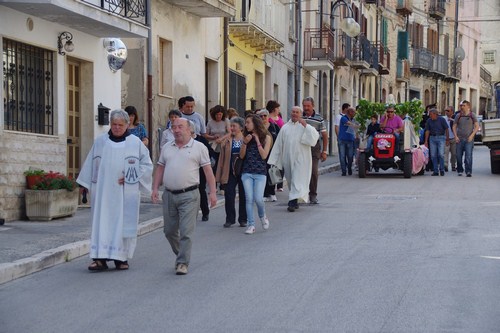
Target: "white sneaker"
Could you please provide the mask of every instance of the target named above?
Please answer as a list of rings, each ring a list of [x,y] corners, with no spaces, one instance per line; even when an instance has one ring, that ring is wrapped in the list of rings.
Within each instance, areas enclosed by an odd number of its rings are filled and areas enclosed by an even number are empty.
[[[255,227],[253,226],[248,226],[245,232],[245,234],[249,234],[248,235],[256,233],[255,232]]]
[[[276,195],[271,195],[270,197],[270,201],[275,202],[277,201],[277,199]]]
[[[271,202],[272,200],[272,196],[270,197],[264,197],[263,200],[265,202]]]
[[[269,221],[267,217],[263,217],[265,218],[261,218],[261,220],[262,226],[264,230],[268,230],[269,228]]]

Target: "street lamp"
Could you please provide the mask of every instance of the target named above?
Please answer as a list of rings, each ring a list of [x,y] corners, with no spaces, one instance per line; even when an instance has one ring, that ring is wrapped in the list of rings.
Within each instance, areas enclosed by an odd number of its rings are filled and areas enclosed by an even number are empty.
[[[356,37],[360,34],[361,30],[360,26],[353,17],[354,15],[353,11],[350,5],[344,0],[335,0],[337,1],[332,1],[330,9],[330,24],[332,31],[335,31],[334,26],[334,15],[335,11],[338,7],[343,6],[347,7],[348,11],[347,17],[342,21],[340,25],[340,29],[345,32],[347,36],[352,37],[350,38]],[[332,143],[333,141],[333,131],[334,125],[333,120],[333,116],[334,84],[334,68],[330,72],[330,108],[330,121],[329,136]],[[333,151],[332,144],[329,144],[329,154],[332,155]]]

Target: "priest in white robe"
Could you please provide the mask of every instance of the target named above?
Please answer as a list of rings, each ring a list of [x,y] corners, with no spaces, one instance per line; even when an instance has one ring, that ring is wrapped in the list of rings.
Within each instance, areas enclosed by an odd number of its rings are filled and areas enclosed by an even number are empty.
[[[90,255],[93,261],[88,269],[92,271],[98,271],[107,270],[107,260],[114,260],[116,270],[128,270],[128,259],[132,258],[136,245],[141,191],[149,193],[151,188],[153,166],[146,146],[135,136],[128,132],[129,116],[124,110],[113,110],[110,116],[111,128],[109,132],[97,137],[80,171],[77,182],[89,190],[91,199],[92,230],[91,234]]]
[[[311,147],[316,145],[319,135],[317,130],[306,122],[302,117],[302,109],[298,106],[294,106],[291,111],[291,118],[281,129],[272,149],[268,162],[268,164],[277,166],[279,169],[283,170],[288,183],[289,193],[288,211],[292,212],[299,208],[298,203],[299,199],[305,202],[308,202],[309,185],[312,169]]]

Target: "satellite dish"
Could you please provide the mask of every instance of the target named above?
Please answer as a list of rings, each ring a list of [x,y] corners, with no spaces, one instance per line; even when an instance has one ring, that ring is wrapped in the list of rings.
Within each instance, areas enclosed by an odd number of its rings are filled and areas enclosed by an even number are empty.
[[[116,38],[105,38],[103,44],[103,45],[107,52],[107,56],[108,64],[111,70],[115,72],[121,69],[125,63],[127,59],[127,49],[124,43],[120,39]]]
[[[462,62],[464,60],[465,56],[465,52],[463,48],[461,47],[457,47],[454,51],[455,56],[455,60],[459,62]]]
[[[356,21],[354,18],[350,17],[344,19],[341,23],[341,29],[350,37],[355,37],[359,35],[360,33],[360,26]]]

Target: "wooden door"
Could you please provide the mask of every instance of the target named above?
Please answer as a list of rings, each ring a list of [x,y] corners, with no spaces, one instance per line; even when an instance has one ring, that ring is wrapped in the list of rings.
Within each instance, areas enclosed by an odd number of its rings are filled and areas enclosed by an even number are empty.
[[[80,112],[81,104],[80,98],[81,98],[80,88],[81,84],[80,66],[77,62],[69,61],[67,63],[67,84],[66,88],[67,94],[67,103],[66,107],[67,121],[67,174],[75,179],[77,178],[80,170],[81,162],[80,135],[81,137],[81,116]]]

